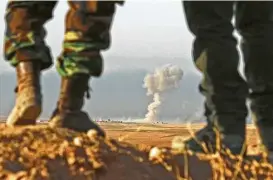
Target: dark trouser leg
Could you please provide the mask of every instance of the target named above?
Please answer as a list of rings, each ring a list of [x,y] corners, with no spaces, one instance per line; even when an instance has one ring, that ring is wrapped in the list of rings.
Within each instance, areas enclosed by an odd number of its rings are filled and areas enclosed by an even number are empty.
[[[248,92],[246,84],[238,72],[238,66],[239,58],[236,46],[237,42],[233,36],[233,27],[231,23],[231,19],[233,14],[233,2],[191,2],[185,2],[187,21],[191,31],[195,36],[195,40],[193,46],[193,56],[196,66],[203,74],[203,80],[200,85],[201,93],[205,95],[206,99],[206,104],[212,113],[208,118],[222,133],[240,133],[244,134],[245,124],[245,119],[247,114],[246,99]]]
[[[10,64],[16,67],[17,77],[17,84],[16,93],[17,91],[16,103],[7,120],[7,125],[21,125],[34,124],[36,119],[40,115],[42,103],[42,98],[40,86],[40,70],[48,68],[51,64],[51,55],[49,50],[44,41],[45,35],[46,33],[43,27],[46,21],[52,17],[52,11],[56,3],[56,2],[9,1],[7,6],[6,19],[5,47],[4,51],[6,60],[10,62]]]
[[[239,56],[236,48],[237,42],[232,34],[234,29],[231,23],[231,21],[233,14],[233,2],[204,2],[186,1],[184,4],[187,20],[190,31],[194,34],[195,38],[193,46],[193,55],[194,61],[197,67],[203,74],[203,80],[200,86],[200,92],[205,96],[206,100],[205,104],[207,109],[206,115],[209,122],[208,124],[216,128],[223,135],[237,135],[242,138],[237,142],[240,143],[245,137],[245,120],[247,115],[246,98],[248,94],[247,85],[238,72],[238,68]]]
[[[64,43],[64,48],[62,54],[58,60],[57,68],[62,78],[62,82],[60,95],[56,109],[51,118],[51,126],[56,127],[64,127],[79,131],[85,132],[91,129],[96,129],[100,136],[104,136],[104,132],[89,118],[88,114],[82,111],[82,108],[84,104],[84,95],[87,90],[88,92],[88,83],[91,76],[97,77],[101,75],[103,67],[103,62],[100,51],[106,49],[110,46],[110,29],[115,11],[115,2],[111,1],[69,1],[70,9],[66,18],[66,31]]]
[[[237,6],[236,23],[238,29],[243,38],[242,43],[242,47],[245,64],[245,72],[248,84],[251,91],[250,97],[251,101],[251,109],[253,113],[253,118],[257,126],[262,139],[263,144],[270,150],[273,151],[273,68],[272,70],[273,64],[273,2],[260,2],[239,2]]]

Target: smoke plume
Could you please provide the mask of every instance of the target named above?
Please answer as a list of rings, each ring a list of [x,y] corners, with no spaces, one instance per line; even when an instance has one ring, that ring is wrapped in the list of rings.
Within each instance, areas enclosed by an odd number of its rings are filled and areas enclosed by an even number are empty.
[[[163,93],[167,91],[178,87],[179,82],[182,78],[183,74],[182,68],[181,70],[178,66],[172,65],[166,65],[161,68],[157,68],[153,74],[147,74],[144,79],[144,83],[143,87],[148,89],[147,90],[147,94],[148,96],[152,95],[153,97],[153,101],[148,107],[148,112],[145,116],[145,120],[152,122],[153,122],[157,121],[157,117],[160,105],[162,104],[163,96],[162,98]]]

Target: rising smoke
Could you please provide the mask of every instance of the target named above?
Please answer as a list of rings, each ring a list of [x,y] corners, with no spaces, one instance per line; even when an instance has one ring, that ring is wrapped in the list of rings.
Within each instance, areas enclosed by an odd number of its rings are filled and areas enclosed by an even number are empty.
[[[147,90],[147,94],[148,96],[153,95],[153,101],[148,107],[148,112],[145,116],[145,120],[150,122],[154,122],[158,120],[157,117],[159,110],[160,105],[162,104],[163,98],[163,94],[169,90],[173,89],[178,87],[180,79],[181,81],[183,74],[182,68],[181,70],[178,66],[172,65],[166,65],[161,68],[157,68],[153,74],[147,74],[144,79],[144,83],[143,87],[148,89]]]

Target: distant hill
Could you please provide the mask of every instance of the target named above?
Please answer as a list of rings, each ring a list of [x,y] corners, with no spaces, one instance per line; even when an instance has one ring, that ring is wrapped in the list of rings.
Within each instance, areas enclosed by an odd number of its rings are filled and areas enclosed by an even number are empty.
[[[153,97],[146,97],[146,90],[142,86],[144,77],[147,73],[147,70],[137,69],[127,71],[123,70],[109,72],[104,74],[101,78],[90,81],[93,91],[91,94],[91,100],[87,102],[85,108],[93,117],[102,118],[143,118],[147,111],[147,107]],[[179,88],[167,94],[166,99],[161,109],[160,114],[160,119],[183,119],[198,112],[200,113],[200,108],[202,108],[202,99],[197,90],[198,83],[201,79],[198,75],[191,73],[186,73]],[[42,83],[44,95],[44,111],[41,117],[49,117],[55,106],[58,95],[58,92],[60,84],[60,79],[57,73],[48,73],[43,76]],[[0,115],[7,115],[14,103],[14,88],[16,79],[14,73],[4,73],[0,75]]]

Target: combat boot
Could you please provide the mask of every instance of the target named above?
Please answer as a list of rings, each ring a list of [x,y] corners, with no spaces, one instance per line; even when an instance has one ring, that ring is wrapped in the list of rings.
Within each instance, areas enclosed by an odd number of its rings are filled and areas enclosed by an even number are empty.
[[[7,119],[6,123],[8,126],[21,125],[31,125],[36,123],[36,120],[39,116],[42,110],[42,98],[40,82],[40,74],[41,70],[40,68],[40,64],[35,62],[28,61],[26,62],[21,62],[16,66],[17,78],[17,86],[15,90],[16,94],[16,102],[14,107]]]
[[[219,154],[227,154],[227,152],[229,152],[235,155],[240,155],[241,153],[244,157],[246,154],[246,148],[244,147],[245,143],[245,137],[235,134],[220,135],[212,126],[207,125],[207,126],[200,130],[195,133],[194,137],[191,138],[185,141],[182,148],[185,150],[189,150],[198,153],[214,153],[217,151],[221,153]]]
[[[99,135],[104,137],[105,135],[104,131],[93,121],[90,118],[87,113],[82,110],[84,103],[84,98],[86,93],[89,99],[89,86],[88,86],[90,75],[81,74],[70,77],[63,77],[61,83],[61,88],[58,102],[56,108],[53,113],[48,126],[54,127],[58,127],[71,129],[80,132],[86,132],[91,129],[93,129],[97,131]]]

